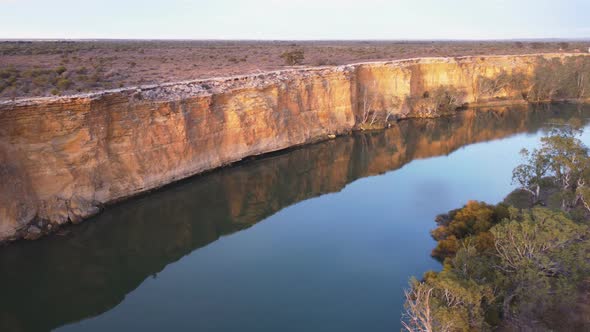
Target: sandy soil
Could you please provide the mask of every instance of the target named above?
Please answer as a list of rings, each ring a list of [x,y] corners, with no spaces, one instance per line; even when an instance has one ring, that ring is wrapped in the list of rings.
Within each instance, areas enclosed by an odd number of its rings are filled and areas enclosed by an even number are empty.
[[[22,42],[8,41],[0,42],[0,99],[34,96],[64,95],[130,86],[178,81],[219,76],[225,76],[288,68],[281,54],[295,50],[304,51],[302,66],[335,65],[378,60],[388,60],[428,56],[448,56],[537,53],[566,51],[571,52],[586,52],[590,42],[485,42],[423,41],[419,42],[403,41],[187,41],[128,41],[48,41]]]

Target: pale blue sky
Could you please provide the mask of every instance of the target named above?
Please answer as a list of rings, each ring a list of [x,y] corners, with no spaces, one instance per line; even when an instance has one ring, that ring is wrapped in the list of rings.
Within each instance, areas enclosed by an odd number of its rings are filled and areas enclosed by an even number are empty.
[[[356,0],[252,0],[248,1],[228,0],[168,0],[164,1],[146,0],[98,0],[94,1],[74,0],[0,0],[0,38],[168,38],[191,39],[501,39],[524,38],[590,38],[590,0]]]

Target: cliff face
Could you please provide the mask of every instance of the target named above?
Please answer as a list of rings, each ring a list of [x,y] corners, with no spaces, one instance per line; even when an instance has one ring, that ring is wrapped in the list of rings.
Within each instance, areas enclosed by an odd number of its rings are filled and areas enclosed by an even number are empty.
[[[169,264],[224,235],[249,227],[288,206],[313,197],[340,190],[357,179],[397,169],[415,159],[446,155],[468,144],[506,137],[518,133],[537,131],[548,123],[576,119],[583,124],[588,123],[588,106],[580,112],[570,104],[550,109],[520,108],[511,110],[467,111],[453,118],[402,121],[383,131],[360,132],[214,172],[112,207],[89,222],[71,229],[71,236],[55,236],[42,241],[8,246],[0,250],[0,284],[10,286],[3,289],[0,304],[0,331],[45,331],[107,311],[118,304],[147,278],[161,271]],[[31,319],[31,312],[40,313]]]
[[[501,57],[469,57],[453,59],[422,59],[276,72],[257,75],[111,91],[97,94],[58,98],[44,98],[0,103],[0,234],[0,241],[23,237],[34,238],[66,222],[78,222],[98,212],[101,205],[158,187],[180,179],[252,156],[325,139],[330,136],[346,133],[372,118],[401,118],[414,116],[412,99],[423,98],[439,87],[452,88],[460,92],[460,103],[481,102],[478,77],[493,77],[502,70],[530,77],[542,56]],[[493,96],[510,101],[521,100],[521,90],[506,85]],[[570,56],[547,54],[542,58],[562,60]]]

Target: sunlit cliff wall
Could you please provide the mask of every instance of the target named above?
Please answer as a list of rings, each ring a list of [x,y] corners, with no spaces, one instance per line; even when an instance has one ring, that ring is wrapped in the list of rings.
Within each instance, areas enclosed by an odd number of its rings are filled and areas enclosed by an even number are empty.
[[[523,106],[509,109],[495,108],[491,111],[465,111],[458,116],[441,119],[402,121],[383,131],[360,132],[218,171],[179,184],[137,199],[109,208],[92,221],[71,229],[70,235],[50,237],[44,241],[4,247],[0,251],[0,284],[11,286],[3,288],[0,304],[0,331],[46,331],[110,310],[146,279],[157,274],[169,264],[224,235],[246,228],[291,205],[326,193],[337,192],[357,179],[398,169],[414,159],[445,155],[472,143],[507,137],[516,133],[536,132],[547,124],[575,119],[583,124],[588,123],[588,106],[581,113],[573,105],[560,105],[549,110]],[[31,319],[31,312],[44,312]]]
[[[371,109],[388,111],[396,118],[412,117],[412,111],[406,102],[407,98],[417,98],[439,87],[453,87],[462,92],[462,103],[474,103],[478,98],[477,77],[492,76],[503,70],[532,75],[541,56],[509,56],[420,59],[272,72],[264,74],[118,90],[80,96],[9,101],[0,104],[0,241],[24,237],[33,238],[66,222],[78,222],[97,212],[102,205],[152,189],[186,177],[252,156],[326,139],[358,128],[369,98]],[[521,91],[507,87],[497,97],[507,101],[522,102]],[[545,58],[563,59],[569,55],[545,54]],[[394,97],[403,102],[394,106]]]

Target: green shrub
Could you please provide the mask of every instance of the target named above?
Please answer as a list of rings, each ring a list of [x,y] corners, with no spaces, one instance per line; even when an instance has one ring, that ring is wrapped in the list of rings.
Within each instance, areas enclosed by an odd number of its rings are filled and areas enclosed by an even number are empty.
[[[286,51],[279,56],[284,60],[287,65],[301,65],[304,59],[304,51],[302,50],[293,50],[291,51]]]
[[[422,282],[412,281],[410,290],[406,292],[406,310],[403,323],[408,331],[420,330],[439,331],[488,331],[500,325],[510,330],[585,330],[589,322],[587,316],[576,312],[579,293],[590,276],[590,255],[589,227],[570,220],[562,213],[543,208],[521,211],[511,210],[510,216],[480,235],[480,240],[487,242],[485,250],[479,250],[477,241],[473,241],[473,237],[467,237],[459,243],[455,254],[447,257],[441,272],[429,272],[424,275]],[[494,207],[483,203],[471,202],[465,207],[451,212],[458,219],[460,214],[467,214],[470,220],[489,220],[490,212]],[[576,321],[571,318],[582,319],[582,324]]]
[[[86,74],[88,73],[88,69],[84,66],[82,67],[77,68],[75,72],[80,75]]]
[[[437,217],[438,227],[431,232],[434,239],[439,242],[432,252],[432,256],[438,259],[443,260],[448,257],[454,256],[460,247],[460,241],[469,237],[473,237],[481,250],[487,250],[491,240],[489,232],[491,227],[509,216],[508,207],[502,203],[495,206],[489,205],[483,202],[469,201],[463,208],[450,211],[447,215],[442,215]]]
[[[68,79],[64,78],[62,78],[58,80],[56,84],[57,88],[63,91],[63,90],[67,90],[71,87],[73,83]]]
[[[67,71],[66,67],[62,66],[60,66],[56,68],[55,71],[58,75],[60,75]]]

